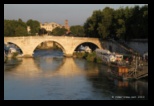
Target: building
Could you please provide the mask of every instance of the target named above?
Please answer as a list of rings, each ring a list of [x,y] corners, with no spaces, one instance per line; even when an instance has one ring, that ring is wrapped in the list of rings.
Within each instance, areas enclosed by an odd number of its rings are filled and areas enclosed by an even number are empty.
[[[70,28],[68,24],[68,20],[65,20],[65,22],[64,26],[65,24],[64,28],[67,29],[67,33],[71,32],[70,31]]]
[[[58,27],[62,28],[63,27],[66,29],[67,29],[68,32],[70,32],[70,28],[68,24],[68,20],[65,20],[65,22],[63,26],[61,25],[54,22],[48,23],[47,22],[43,24],[40,23],[40,28],[43,28],[47,30],[45,31],[51,31],[55,28]]]
[[[45,31],[52,31],[54,28],[59,27],[61,28],[62,26],[61,25],[54,22],[50,22],[52,23],[47,23],[41,24],[40,22],[40,28],[43,28],[47,30]]]
[[[30,27],[30,26],[27,26],[27,31],[29,35],[31,30]]]

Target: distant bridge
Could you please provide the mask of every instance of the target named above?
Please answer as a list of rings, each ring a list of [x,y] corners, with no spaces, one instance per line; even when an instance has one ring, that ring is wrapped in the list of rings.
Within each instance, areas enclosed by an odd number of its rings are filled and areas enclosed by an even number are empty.
[[[68,57],[73,55],[74,50],[81,44],[84,43],[91,43],[95,45],[99,48],[102,48],[101,44],[98,38],[94,38],[82,37],[76,37],[60,36],[26,36],[28,37],[25,36],[21,37],[4,37],[4,43],[7,44],[9,42],[16,44],[22,51],[23,52],[23,56],[26,57],[32,57],[33,55],[33,53],[37,46],[41,43],[47,41],[52,41],[58,43],[61,47],[62,51],[63,49],[64,56],[68,56]]]

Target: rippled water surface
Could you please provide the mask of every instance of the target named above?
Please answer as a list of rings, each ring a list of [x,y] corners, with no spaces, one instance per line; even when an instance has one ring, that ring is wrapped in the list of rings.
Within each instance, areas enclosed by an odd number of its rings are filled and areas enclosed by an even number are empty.
[[[27,58],[11,59],[7,61],[4,65],[4,99],[7,100],[109,100],[113,99],[117,100],[126,99],[148,99],[148,81],[143,80],[133,81],[120,81],[109,76],[108,71],[112,70],[116,70],[103,65],[90,62],[88,62],[84,59],[68,58],[63,57],[63,52],[56,50],[36,50],[33,58]]]

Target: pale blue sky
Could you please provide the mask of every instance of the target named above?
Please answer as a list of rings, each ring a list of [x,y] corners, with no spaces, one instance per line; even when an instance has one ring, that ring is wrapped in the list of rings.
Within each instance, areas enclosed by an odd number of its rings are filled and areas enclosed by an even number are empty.
[[[13,20],[13,19],[17,20],[20,18],[25,22],[30,19],[36,20],[42,23],[47,22],[55,22],[63,25],[66,18],[69,22],[69,25],[83,25],[87,18],[91,16],[94,10],[102,10],[107,6],[112,8],[117,9],[120,7],[127,7],[125,6],[133,7],[136,5],[142,6],[146,4],[4,4],[4,19],[8,19]],[[146,5],[148,5],[147,3]]]

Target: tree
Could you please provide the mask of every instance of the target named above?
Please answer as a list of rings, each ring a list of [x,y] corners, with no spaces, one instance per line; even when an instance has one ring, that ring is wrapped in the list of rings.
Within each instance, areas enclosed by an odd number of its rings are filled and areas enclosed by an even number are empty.
[[[128,18],[127,16],[126,18],[126,39],[132,39],[141,38],[139,39],[144,38],[148,38],[148,14],[145,13],[148,13],[148,6],[146,5],[141,7],[137,6],[136,6],[127,10],[126,12],[125,10],[125,14],[129,12]]]
[[[102,12],[102,17],[103,15],[101,23],[99,23],[99,25],[98,29],[100,37],[105,38],[106,38],[111,35],[112,30],[113,30],[112,26],[113,22],[112,24],[113,18],[113,14],[114,10],[111,8],[108,7],[104,8]]]
[[[118,26],[116,27],[118,27],[116,31],[116,37],[120,38],[121,36],[122,38],[125,33],[125,21],[122,19],[118,19]]]
[[[27,26],[30,26],[31,31],[30,31],[32,35],[36,35],[34,34],[39,33],[40,25],[40,23],[38,21],[30,19],[31,20],[29,20],[26,22]]]
[[[75,36],[79,36],[84,37],[85,36],[84,31],[84,30],[83,26],[77,25],[75,26],[71,26],[70,29],[71,33]]]
[[[141,20],[142,18],[141,23],[140,30],[142,30],[142,33],[140,35],[141,38],[148,38],[148,6],[146,5],[140,8],[141,14],[140,18],[141,17],[142,17]]]
[[[17,27],[16,27],[15,31],[15,35],[18,36],[24,35],[22,36],[27,35],[27,30],[23,27],[19,26]]]
[[[130,7],[131,8],[127,7],[126,8],[120,7],[119,9],[115,10],[111,8],[107,7],[102,10],[103,11],[97,10],[93,12],[92,16],[89,17],[84,24],[84,29],[86,36],[93,37],[97,37],[105,39],[106,38],[110,37],[114,37],[123,39],[127,40],[137,38],[148,38],[148,5],[144,5],[146,6],[138,7],[140,6]]]
[[[90,25],[92,22],[91,17],[89,17],[84,24],[84,31],[86,35],[86,36],[91,37],[94,35],[92,34],[93,32],[93,30],[90,26]]]
[[[45,28],[41,28],[40,30],[39,28],[39,33],[38,34],[40,35],[47,34],[47,32]]]
[[[113,26],[114,25],[113,27],[114,31],[112,34],[115,36],[113,37],[120,38],[124,38],[124,37],[126,30],[125,22],[126,22],[125,14],[125,10],[122,8],[115,10],[114,13],[113,24],[114,22]],[[128,8],[127,6],[126,8]],[[128,15],[127,13],[126,15]]]
[[[112,26],[113,14],[114,10],[112,8],[106,7],[106,8],[101,11],[101,10],[94,11],[91,17],[90,16],[84,24],[84,26],[85,34],[89,36],[90,37],[105,38],[111,34],[110,32],[112,32],[111,29],[112,31]]]
[[[52,34],[56,36],[60,36],[66,34],[67,30],[68,29],[62,28],[56,27],[56,28],[52,30]]]
[[[24,22],[19,18],[17,22],[18,24],[18,26],[24,27],[26,30],[27,26],[25,22]]]
[[[4,36],[26,36],[27,34],[27,27],[25,23],[20,19],[17,20],[19,21],[15,20],[4,20]],[[18,31],[20,32],[17,32]]]
[[[100,36],[99,32],[98,34],[98,29],[99,23],[101,23],[103,16],[102,18],[102,14],[101,10],[97,10],[93,12],[92,16],[88,18],[84,24],[84,29],[86,36],[90,37],[94,37],[99,38]]]
[[[9,20],[4,20],[4,36],[10,36],[14,35],[14,29],[12,25],[12,22]]]

